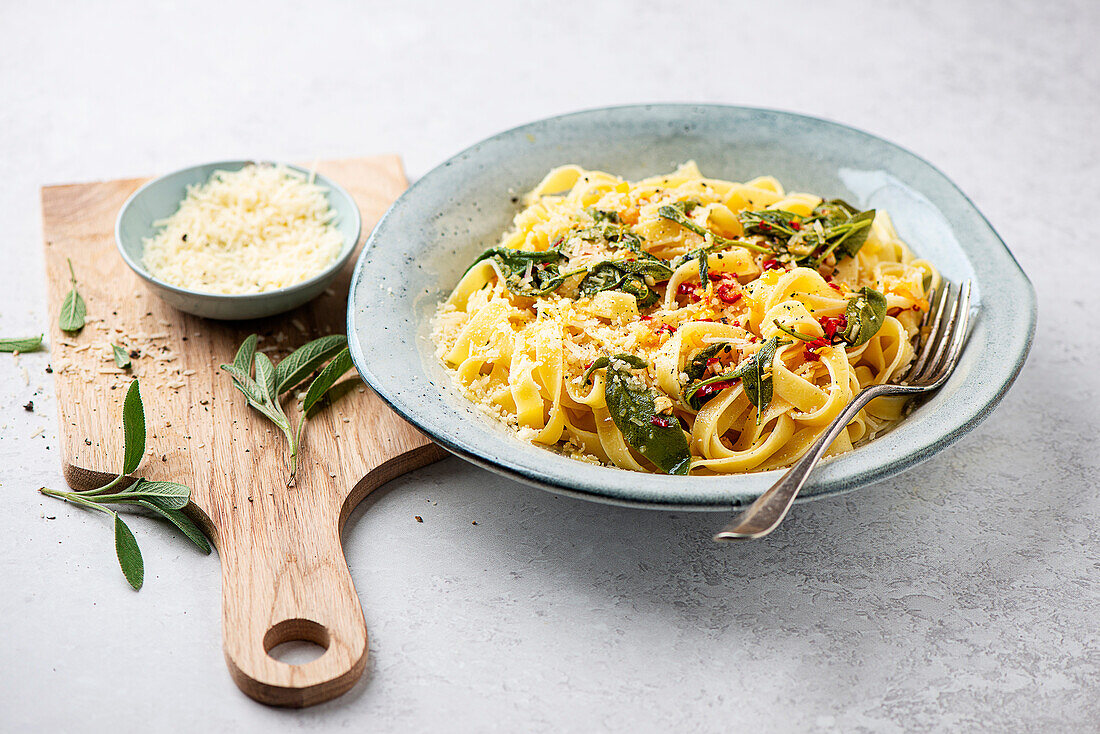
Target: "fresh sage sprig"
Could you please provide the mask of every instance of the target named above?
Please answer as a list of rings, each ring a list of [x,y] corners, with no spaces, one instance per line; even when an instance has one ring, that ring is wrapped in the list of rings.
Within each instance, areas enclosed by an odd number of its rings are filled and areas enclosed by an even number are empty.
[[[757,407],[757,420],[758,424],[771,401],[773,394],[773,385],[771,367],[778,348],[791,343],[774,336],[765,342],[755,354],[743,361],[732,371],[690,384],[682,392],[682,400],[694,410],[700,410],[703,401],[695,399],[701,388],[712,384],[740,379],[744,387],[746,395],[752,404]]]
[[[66,295],[61,306],[59,317],[59,328],[64,331],[73,332],[81,330],[85,324],[86,312],[86,306],[84,300],[77,290],[77,284],[71,259],[67,259],[71,280],[71,288]]]
[[[612,419],[628,444],[666,474],[688,475],[691,464],[690,452],[685,434],[677,418],[673,414],[662,415],[657,412],[653,391],[631,374],[631,370],[645,368],[648,364],[643,358],[627,354],[619,354],[612,356],[602,355],[586,370],[583,380],[588,381],[595,370],[606,369],[605,401]]]
[[[249,405],[264,415],[282,431],[290,446],[291,478],[295,475],[297,458],[297,442],[289,419],[282,407],[277,389],[274,365],[266,354],[255,351],[255,335],[252,335],[239,349],[233,365],[222,364],[221,368],[231,375],[235,386],[244,394]],[[243,355],[251,354],[255,369],[255,380],[252,376],[252,365],[244,361]],[[246,364],[242,369],[238,364]]]
[[[672,264],[673,270],[692,260],[698,261],[699,281],[705,286],[709,278],[709,254],[727,249],[732,246],[742,247],[755,252],[771,254],[771,249],[743,240],[730,240],[716,234],[694,222],[688,215],[697,205],[693,202],[679,202],[660,207],[658,211],[659,216],[703,237],[708,244],[685,253],[674,260]]]
[[[591,297],[600,292],[614,290],[621,291],[635,296],[638,307],[647,307],[657,302],[659,295],[647,282],[647,277],[655,283],[668,280],[674,271],[663,261],[647,253],[646,256],[633,260],[604,260],[592,266],[579,284],[578,293],[584,297]]]
[[[799,266],[818,268],[831,254],[838,260],[854,257],[865,243],[875,216],[875,210],[860,211],[843,200],[836,199],[819,204],[806,218],[789,211],[768,209],[756,211],[745,210],[737,214],[746,235],[759,235],[774,243],[775,252],[782,260]]]
[[[696,381],[702,379],[705,373],[711,359],[716,359],[719,354],[732,352],[733,347],[730,342],[716,342],[705,347],[698,352],[687,364],[685,371],[690,381]]]
[[[738,213],[738,218],[746,235],[760,235],[782,240],[786,240],[796,235],[801,228],[801,218],[795,213],[778,209],[767,209],[755,211],[745,209]]]
[[[114,362],[119,369],[126,369],[130,368],[132,364],[130,354],[120,347],[114,344],[111,344]]]
[[[18,338],[0,338],[0,352],[18,352],[23,353],[36,351],[40,349],[42,344],[43,335],[41,334],[36,337]]]
[[[353,366],[345,335],[330,335],[312,341],[299,348],[274,366],[265,353],[256,351],[258,336],[254,334],[246,338],[239,348],[232,364],[221,364],[220,368],[230,374],[236,387],[244,394],[249,405],[265,416],[283,432],[290,449],[290,474],[288,484],[293,484],[297,469],[297,460],[306,422],[316,411],[324,398],[334,396],[337,382]],[[282,406],[280,396],[299,385],[320,368],[320,372],[307,389],[301,405],[301,413],[296,430]],[[255,378],[251,375],[254,367]]]
[[[140,589],[144,579],[144,565],[140,549],[133,534],[116,510],[107,505],[132,505],[141,507],[168,520],[206,554],[210,552],[210,545],[202,532],[183,511],[190,499],[190,488],[183,484],[167,481],[154,481],[138,478],[127,486],[120,486],[139,465],[145,451],[146,433],[143,405],[138,382],[135,378],[128,389],[123,406],[124,453],[121,471],[113,480],[98,488],[65,492],[42,488],[40,493],[86,508],[104,513],[112,517],[116,555],[121,569],[126,579],[134,589]]]
[[[719,246],[723,249],[730,247],[740,247],[764,254],[770,254],[772,249],[744,240],[733,240],[725,238],[698,224],[688,217],[687,213],[690,209],[685,205],[691,202],[679,202],[675,204],[661,206],[657,211],[660,217],[673,222],[690,231],[701,236],[707,241]]]
[[[566,259],[565,255],[556,249],[532,252],[503,247],[497,247],[485,251],[471,264],[470,268],[487,259],[492,261],[505,280],[505,284],[511,292],[521,296],[534,297],[547,294],[561,286],[571,273],[561,274],[559,265]]]

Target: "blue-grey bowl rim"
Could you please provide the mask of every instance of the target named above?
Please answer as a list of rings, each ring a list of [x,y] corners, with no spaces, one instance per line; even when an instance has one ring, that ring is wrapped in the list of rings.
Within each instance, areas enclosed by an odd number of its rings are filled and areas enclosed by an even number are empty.
[[[354,253],[362,234],[362,217],[354,197],[336,181],[325,175],[298,165],[284,162],[248,159],[207,162],[188,166],[157,176],[144,183],[126,199],[115,218],[114,233],[116,247],[125,263],[138,275],[156,286],[177,294],[204,299],[213,298],[245,301],[277,295],[293,294],[307,289],[339,273]],[[188,289],[170,284],[153,276],[141,263],[133,260],[123,246],[120,228],[125,212],[146,190],[155,186],[165,179],[197,169],[211,167],[221,171],[224,166],[243,166],[250,164],[281,165],[308,175],[312,173],[322,185],[343,195],[351,202],[355,220],[355,235],[350,244],[345,240],[340,254],[334,262],[320,273],[307,280],[286,287],[258,293],[234,294],[213,293]]]
[[[988,402],[962,426],[916,451],[886,462],[850,481],[841,481],[811,493],[805,491],[796,501],[800,503],[849,492],[895,476],[925,461],[955,443],[985,420],[1002,399],[1014,382],[1025,362],[1033,341],[1037,319],[1037,299],[1033,285],[1011,251],[984,214],[951,178],[923,157],[882,137],[847,124],[810,115],[771,108],[733,105],[683,103],[651,103],[590,108],[532,121],[502,131],[471,145],[447,159],[416,180],[388,209],[374,227],[363,247],[354,269],[349,291],[347,326],[349,345],[353,362],[361,377],[388,406],[450,452],[480,467],[554,493],[590,501],[645,509],[721,511],[743,506],[754,500],[753,496],[734,498],[730,501],[682,502],[673,499],[643,500],[604,491],[597,485],[578,486],[565,477],[533,472],[522,466],[487,457],[429,425],[417,420],[386,392],[369,369],[354,326],[355,299],[364,265],[379,231],[402,202],[432,180],[433,176],[481,147],[546,123],[612,112],[645,113],[652,110],[712,110],[767,114],[795,118],[856,133],[891,148],[921,163],[947,183],[978,216],[1015,266],[1026,289],[1027,331],[1022,348],[1007,378]],[[761,484],[761,492],[782,475],[784,469],[750,474],[769,479]],[[722,477],[676,477],[681,481],[721,481]],[[615,472],[628,471],[612,467],[592,467]]]

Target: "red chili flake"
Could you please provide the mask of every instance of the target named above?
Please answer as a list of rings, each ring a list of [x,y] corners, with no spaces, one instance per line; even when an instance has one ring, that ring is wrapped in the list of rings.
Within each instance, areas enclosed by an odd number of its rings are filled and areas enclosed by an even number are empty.
[[[759,225],[759,229],[763,230],[764,231],[770,231],[771,229],[771,225],[766,222],[761,222]]]
[[[664,428],[670,428],[673,424],[673,419],[669,417],[664,417],[656,415],[651,418],[650,423],[652,425]]]
[[[643,321],[649,321],[653,318],[652,315],[642,315],[638,318]]]
[[[892,317],[896,316],[901,313],[904,309],[899,307],[895,307],[887,310],[887,315]]]
[[[733,304],[742,298],[741,293],[737,291],[737,286],[731,283],[722,283],[715,288],[715,295],[723,302],[727,304]]]
[[[791,228],[795,230],[795,231],[799,231],[801,228],[801,223],[797,221],[792,220],[790,223]]]
[[[829,281],[829,286],[839,292],[843,292],[841,287],[834,283],[830,282]]]
[[[677,294],[681,296],[689,296],[694,295],[698,287],[697,283],[683,282],[678,287]]]
[[[827,338],[832,339],[838,331],[846,327],[847,323],[846,315],[842,314],[834,317],[825,316],[818,321],[822,326]]]
[[[819,360],[818,350],[826,346],[830,346],[830,342],[823,337],[805,343],[805,354],[807,359],[815,361]]]
[[[663,324],[657,329],[658,334],[667,332],[667,333],[671,334],[675,332],[676,328],[668,324]]]
[[[699,388],[695,395],[701,402],[705,402],[721,391],[736,384],[737,380],[726,380],[705,385]]]
[[[784,266],[780,261],[775,258],[769,258],[762,261],[762,266],[765,271],[775,269],[782,269]]]

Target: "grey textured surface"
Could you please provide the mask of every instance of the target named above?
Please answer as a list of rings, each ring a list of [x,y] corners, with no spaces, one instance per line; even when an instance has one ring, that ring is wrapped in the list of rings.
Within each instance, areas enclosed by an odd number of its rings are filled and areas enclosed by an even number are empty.
[[[936,460],[861,492],[800,507],[765,543],[715,548],[707,537],[721,517],[618,509],[550,496],[451,459],[400,480],[350,522],[345,545],[372,636],[366,680],[337,702],[298,712],[264,709],[236,691],[221,660],[218,560],[200,556],[147,520],[134,523],[147,557],[147,587],[135,595],[114,566],[108,529],[100,518],[43,500],[34,489],[63,484],[55,454],[56,417],[45,355],[0,356],[0,578],[0,729],[16,731],[207,730],[536,731],[756,729],[762,731],[1084,731],[1100,729],[1100,573],[1098,474],[1099,349],[1091,333],[1100,269],[1080,228],[1091,224],[1100,152],[1094,121],[1100,109],[1096,3],[795,3],[761,16],[761,5],[548,4],[529,9],[510,4],[463,9],[432,5],[175,3],[99,6],[8,2],[0,6],[0,242],[8,275],[0,299],[0,333],[38,333],[46,318],[37,188],[44,183],[145,174],[207,160],[246,156],[292,159],[401,151],[413,176],[493,131],[558,112],[616,103],[689,100],[781,107],[837,119],[894,140],[941,166],[991,219],[1035,283],[1041,303],[1035,349],[1016,386],[990,420]]]

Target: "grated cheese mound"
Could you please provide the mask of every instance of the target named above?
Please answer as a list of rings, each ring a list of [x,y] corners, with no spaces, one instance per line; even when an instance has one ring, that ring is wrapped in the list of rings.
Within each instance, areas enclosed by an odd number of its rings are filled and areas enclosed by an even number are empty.
[[[334,225],[335,212],[330,209],[324,189],[304,174],[282,166],[249,165],[236,172],[216,171],[205,184],[189,186],[184,200],[174,215],[153,224],[162,228],[154,237],[144,239],[143,264],[154,277],[174,286],[210,293],[229,294],[261,293],[300,283],[322,272],[338,258],[344,241]]]

